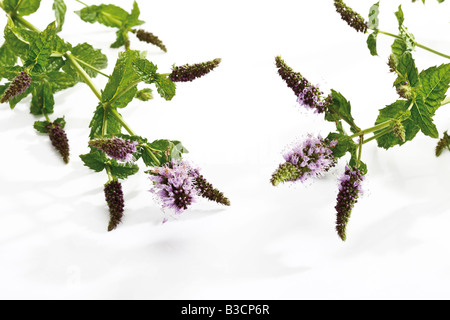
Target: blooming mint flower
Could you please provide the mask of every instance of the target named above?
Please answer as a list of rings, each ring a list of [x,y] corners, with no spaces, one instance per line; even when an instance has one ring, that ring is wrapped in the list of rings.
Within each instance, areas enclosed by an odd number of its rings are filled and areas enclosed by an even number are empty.
[[[311,136],[301,144],[297,146],[287,153],[284,156],[286,162],[280,165],[278,169],[272,176],[271,182],[275,187],[281,183],[301,181],[304,182],[310,178],[319,177],[330,170],[336,163],[332,149],[337,145],[337,141],[333,141],[325,140],[320,137],[313,137]]]
[[[110,214],[110,220],[108,230],[110,232],[116,229],[119,224],[120,224],[123,217],[124,209],[124,196],[121,183],[118,181],[113,180],[113,181],[107,183],[104,188],[105,198],[109,208]]]
[[[66,164],[69,163],[69,157],[70,153],[69,142],[66,134],[64,130],[59,123],[55,122],[47,125],[45,129],[49,133],[49,137],[52,144],[55,148],[61,155],[63,159]]]
[[[321,113],[325,112],[325,111],[332,101],[330,95],[326,98],[323,97],[323,92],[320,91],[319,88],[313,85],[298,72],[294,72],[292,68],[290,68],[280,56],[276,56],[276,65],[280,76],[293,91],[297,98],[298,103],[310,110],[314,110],[315,113]]]
[[[354,206],[357,202],[359,197],[362,192],[362,188],[361,185],[365,178],[361,170],[355,167],[351,168],[347,166],[345,173],[340,179],[339,193],[337,197],[337,204],[335,208],[337,211],[337,216],[336,229],[340,237],[344,242],[346,239],[346,230],[351,214],[352,210]]]
[[[356,31],[366,33],[368,29],[368,25],[366,21],[356,12],[354,11],[349,7],[341,0],[335,0],[334,3],[337,11],[341,16],[342,20],[346,21],[348,25],[355,29]]]
[[[133,32],[137,33],[136,34],[136,36],[140,41],[155,45],[165,52],[167,52],[167,49],[163,43],[158,37],[151,33],[141,29]]]
[[[119,161],[127,162],[132,161],[133,155],[137,150],[136,145],[137,147],[138,142],[134,141],[127,140],[116,137],[108,138],[96,139],[89,142],[89,145],[98,149],[106,153],[110,157]]]
[[[0,101],[1,103],[5,103],[7,102],[13,98],[18,96],[25,92],[30,86],[32,81],[31,76],[26,72],[24,71],[14,78],[10,85],[6,90],[3,95]]]
[[[194,180],[191,174],[192,168],[188,163],[184,161],[178,162],[170,162],[162,167],[154,167],[150,179],[154,184],[153,188],[150,191],[158,197],[162,204],[162,209],[172,209],[176,214],[180,214],[185,210],[193,203],[194,203],[197,195],[197,191],[194,184]]]
[[[221,59],[214,59],[214,60],[202,63],[191,65],[187,64],[182,66],[174,66],[170,77],[173,82],[189,82],[201,77],[209,73],[217,67],[221,63]]]

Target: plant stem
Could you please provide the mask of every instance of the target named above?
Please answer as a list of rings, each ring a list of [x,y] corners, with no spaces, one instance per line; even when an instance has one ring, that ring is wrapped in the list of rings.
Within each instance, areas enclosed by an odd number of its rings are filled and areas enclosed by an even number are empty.
[[[100,91],[93,82],[92,80],[86,72],[79,64],[74,56],[69,52],[65,54],[65,56],[72,65],[83,79],[86,84],[90,87],[93,92],[101,102],[102,100],[102,95]]]
[[[83,2],[79,0],[74,0],[77,2],[87,7],[89,6]]]
[[[389,120],[387,121],[382,123],[375,126],[361,131],[349,137],[352,139],[357,137],[364,136],[364,135],[385,129],[387,127],[391,126],[393,120]]]
[[[376,134],[370,138],[365,140],[363,143],[364,144],[366,144],[374,140],[376,140],[382,136],[389,133],[393,131],[393,128],[388,128],[384,130],[377,134]]]
[[[130,135],[135,136],[136,134],[125,121],[122,116],[118,113],[116,109],[112,109],[108,111],[121,123],[121,124]]]
[[[414,44],[418,47],[423,49],[440,56],[445,58],[450,59],[450,56],[435,50],[421,44],[415,41],[414,40]],[[381,34],[382,34],[399,39],[401,39],[399,36],[391,33],[380,30],[377,31]]]
[[[361,161],[362,153],[362,149],[364,142],[364,136],[362,136],[364,135],[360,136],[359,147],[357,163],[357,167],[359,167]]]
[[[104,73],[100,70],[91,65],[80,59],[75,56],[73,56],[76,61],[86,67],[104,76],[108,78],[112,77],[111,76]]]

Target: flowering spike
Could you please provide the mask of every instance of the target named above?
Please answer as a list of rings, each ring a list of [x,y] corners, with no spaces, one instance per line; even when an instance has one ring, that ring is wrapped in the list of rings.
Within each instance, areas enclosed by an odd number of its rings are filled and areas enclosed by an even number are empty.
[[[5,103],[12,99],[13,98],[18,96],[26,91],[30,86],[32,81],[31,77],[27,72],[23,71],[19,75],[15,77],[10,85],[6,90],[3,95],[0,101],[1,103]]]
[[[108,228],[108,232],[115,230],[120,223],[123,217],[124,209],[124,196],[121,183],[118,181],[114,180],[107,183],[104,188],[105,198],[109,208],[110,214],[110,220]]]
[[[366,21],[356,12],[354,11],[349,7],[341,0],[335,0],[334,3],[337,11],[341,16],[342,20],[346,21],[348,25],[355,29],[356,31],[366,33],[368,29],[368,25]]]
[[[59,123],[55,122],[56,123],[51,123],[47,125],[45,129],[49,134],[50,141],[51,141],[56,150],[58,150],[62,157],[65,163],[68,164],[69,162],[69,157],[70,153],[69,142],[66,134],[64,130]]]
[[[167,49],[163,43],[158,37],[151,33],[141,29],[136,31],[135,32],[137,37],[140,41],[155,45],[165,52],[167,52]]]
[[[327,172],[337,164],[333,154],[332,149],[337,145],[337,141],[324,140],[320,137],[315,138],[311,136],[301,144],[297,146],[292,150],[284,155],[286,162],[280,165],[278,169],[273,175],[271,181],[275,187],[281,183],[299,181],[304,182],[309,178],[313,178],[318,177]]]
[[[133,159],[133,154],[137,151],[136,147],[138,143],[135,141],[126,140],[118,137],[114,137],[112,138],[108,138],[96,139],[89,142],[89,145],[98,149],[106,153],[110,157],[119,161],[128,162]]]
[[[201,63],[192,65],[187,64],[182,66],[174,66],[170,77],[173,82],[189,82],[201,77],[209,73],[217,67],[221,63],[221,59],[218,58],[211,61]]]
[[[439,157],[442,153],[445,148],[449,149],[450,151],[450,137],[446,131],[444,134],[444,136],[439,142],[436,148],[436,156]]]
[[[195,200],[197,193],[191,173],[192,168],[189,164],[183,161],[177,162],[172,161],[166,164],[162,167],[155,167],[152,172],[150,179],[154,184],[153,188],[149,191],[153,193],[161,200],[163,209],[170,209],[174,210],[176,214],[180,214],[188,208]]]
[[[223,193],[213,187],[213,185],[206,180],[199,172],[198,170],[195,170],[191,173],[194,178],[194,186],[198,191],[200,196],[209,200],[222,204],[226,206],[230,206],[230,202],[228,198],[225,197]]]
[[[398,138],[403,142],[407,141],[406,140],[406,132],[405,128],[400,120],[397,120],[394,124],[393,129],[394,135]]]
[[[298,103],[304,106],[309,109],[313,110],[317,113],[323,113],[332,101],[331,101],[330,97],[323,98],[323,92],[320,91],[319,88],[313,85],[298,72],[294,72],[292,68],[290,68],[280,56],[276,56],[276,67],[278,68],[278,72],[282,79],[287,83],[288,87],[292,89],[298,98]]]
[[[364,176],[361,170],[355,167],[353,168],[346,167],[345,174],[340,178],[340,182],[339,193],[337,197],[337,204],[335,208],[337,211],[337,216],[336,229],[340,238],[344,241],[346,241],[346,230],[351,214],[353,207],[357,203],[359,196],[362,192],[361,188],[361,184],[364,180]]]

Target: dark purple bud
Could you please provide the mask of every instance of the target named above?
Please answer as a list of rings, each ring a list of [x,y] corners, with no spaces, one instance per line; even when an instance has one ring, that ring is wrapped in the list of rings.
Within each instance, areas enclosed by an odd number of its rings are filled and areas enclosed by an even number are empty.
[[[187,64],[182,66],[174,66],[173,70],[170,77],[173,82],[189,82],[201,77],[209,73],[217,67],[221,63],[221,59],[214,59],[214,60],[202,63],[191,65]]]
[[[346,21],[348,25],[355,29],[356,31],[366,33],[368,29],[368,25],[366,21],[356,12],[354,11],[349,7],[341,0],[335,0],[334,3],[337,11],[341,16],[342,20]]]
[[[61,155],[63,159],[66,164],[69,163],[69,157],[70,153],[69,142],[66,134],[64,130],[61,126],[60,124],[55,122],[48,125],[47,125],[46,129],[49,135],[50,140],[55,148]]]
[[[13,98],[18,96],[25,92],[29,87],[31,85],[31,81],[32,81],[31,77],[27,72],[23,71],[19,75],[15,77],[10,85],[6,90],[3,95],[0,102],[2,103],[6,103],[7,102]]]
[[[98,149],[106,153],[110,157],[119,161],[130,162],[133,158],[133,154],[137,151],[136,147],[138,143],[135,141],[126,140],[118,137],[114,137],[112,138],[108,138],[96,139],[89,142],[89,145]]]
[[[165,52],[167,52],[167,49],[163,43],[158,37],[151,33],[144,30],[137,30],[136,32],[135,30],[136,36],[140,41],[155,45]]]
[[[108,230],[110,232],[116,229],[119,224],[120,224],[123,217],[124,209],[124,196],[121,183],[118,181],[111,181],[106,184],[104,189],[105,197],[107,203],[109,208],[110,214],[110,220]]]
[[[198,170],[193,170],[195,171],[190,172],[194,179],[194,186],[197,190],[200,196],[209,200],[226,206],[230,206],[231,204],[228,198],[225,197],[223,193],[213,187],[214,186],[210,183],[200,174]]]

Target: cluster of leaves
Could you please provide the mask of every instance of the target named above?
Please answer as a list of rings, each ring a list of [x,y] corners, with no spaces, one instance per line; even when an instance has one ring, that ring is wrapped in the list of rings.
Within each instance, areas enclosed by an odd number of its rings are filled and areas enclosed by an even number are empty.
[[[147,139],[136,135],[122,135],[123,123],[122,118],[118,110],[126,107],[138,94],[137,86],[142,82],[155,86],[160,96],[166,100],[171,100],[175,95],[175,84],[170,79],[168,75],[157,73],[157,66],[148,60],[138,51],[128,50],[120,54],[113,73],[105,88],[102,92],[102,101],[97,108],[90,124],[91,131],[90,139],[114,137],[121,137],[128,140],[138,142],[138,152],[134,154],[135,160],[142,159],[146,166],[150,167],[161,166],[170,161],[181,159],[182,154],[188,152],[179,141],[159,140],[149,143]],[[138,172],[137,164],[121,164],[113,159],[109,159],[104,153],[92,147],[91,152],[80,157],[86,166],[97,172],[111,168],[111,174],[118,178],[123,179]]]
[[[61,91],[72,87],[83,80],[68,61],[66,55],[70,53],[77,60],[98,70],[106,68],[108,63],[107,58],[100,50],[96,50],[89,44],[85,43],[74,46],[60,38],[57,34],[58,30],[58,25],[55,21],[48,25],[44,31],[40,32],[26,28],[21,24],[9,19],[4,32],[5,41],[0,50],[0,78],[10,81],[0,87],[0,95],[10,86],[12,80],[22,71],[26,71],[32,78],[31,85],[24,93],[10,100],[9,104],[12,109],[27,96],[32,95],[30,111],[33,115],[42,116],[53,114],[55,105],[54,94]],[[33,14],[39,7],[40,1],[22,0],[16,14]],[[15,0],[4,0],[5,11],[14,6]],[[98,73],[91,68],[84,67],[86,72],[92,77],[96,77]],[[63,15],[58,15],[61,21]]]

